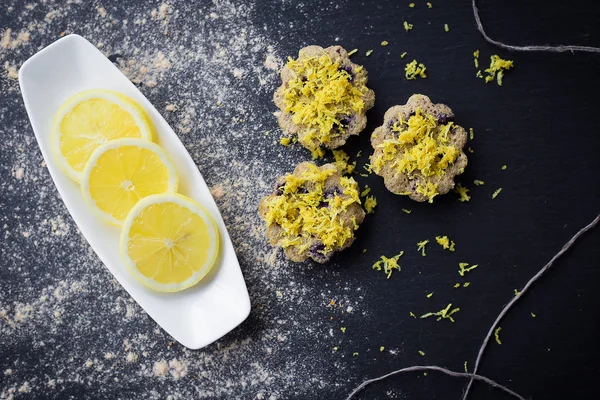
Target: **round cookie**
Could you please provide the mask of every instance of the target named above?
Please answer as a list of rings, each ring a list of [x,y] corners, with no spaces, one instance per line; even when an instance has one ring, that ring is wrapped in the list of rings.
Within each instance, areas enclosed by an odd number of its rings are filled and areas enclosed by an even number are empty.
[[[280,73],[282,84],[274,93],[274,103],[281,110],[276,113],[280,127],[288,134],[298,136],[298,140],[303,146],[312,151],[314,157],[322,156],[324,152],[322,147],[334,149],[344,145],[350,136],[359,134],[366,126],[366,111],[373,107],[375,98],[373,90],[367,88],[367,72],[363,67],[351,62],[345,49],[340,46],[332,46],[324,49],[319,46],[309,46],[300,50],[297,60],[290,58]]]
[[[467,140],[467,134],[464,128],[454,123],[455,118],[451,109],[443,104],[433,104],[427,96],[416,94],[410,97],[406,105],[392,107],[384,114],[384,124],[375,129],[371,137],[371,143],[374,149],[370,162],[372,171],[383,177],[386,188],[395,194],[407,195],[412,199],[420,202],[427,201],[432,202],[435,196],[445,194],[455,186],[454,177],[462,173],[467,164],[467,157],[462,150]]]
[[[358,183],[351,177],[343,176],[334,164],[327,164],[320,167],[311,162],[303,162],[296,167],[293,173],[282,176],[276,180],[272,194],[262,199],[259,206],[259,213],[266,222],[267,228],[267,237],[271,244],[283,248],[286,255],[291,261],[300,262],[310,258],[319,263],[326,263],[333,254],[350,246],[354,239],[354,233],[366,216],[360,202]]]

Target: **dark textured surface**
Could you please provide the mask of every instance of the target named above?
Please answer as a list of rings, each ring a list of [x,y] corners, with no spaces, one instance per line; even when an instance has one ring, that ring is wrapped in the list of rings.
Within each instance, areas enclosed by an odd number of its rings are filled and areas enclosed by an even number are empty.
[[[229,121],[237,106],[228,104],[215,115],[200,114],[190,133],[181,136],[211,186],[251,175],[236,166],[236,160],[265,166],[263,190],[240,192],[255,197],[238,201],[240,210],[221,201],[251,293],[253,311],[248,321],[217,344],[198,352],[189,352],[174,343],[141,311],[126,319],[124,308],[136,306],[111,278],[73,227],[63,236],[53,235],[47,219],[71,221],[43,167],[15,82],[0,70],[0,183],[0,309],[8,310],[8,318],[0,319],[0,396],[22,398],[231,398],[340,399],[362,380],[413,364],[435,364],[462,371],[464,360],[471,367],[482,339],[502,306],[575,232],[600,212],[600,136],[598,132],[598,54],[508,54],[486,44],[476,30],[468,1],[434,1],[431,11],[420,0],[412,10],[405,1],[345,2],[262,1],[225,23],[222,19],[198,28],[197,22],[216,7],[205,1],[190,5],[172,3],[182,14],[169,28],[170,38],[145,32],[131,23],[138,13],[148,15],[157,4],[124,5],[117,1],[102,2],[105,9],[118,19],[130,18],[130,24],[107,24],[97,18],[96,5],[75,4],[31,39],[33,43],[14,52],[2,51],[0,61],[17,65],[65,31],[80,33],[96,43],[102,40],[108,52],[135,59],[128,43],[144,51],[159,49],[168,52],[180,46],[198,47],[198,41],[213,41],[225,29],[238,35],[231,25],[252,26],[283,58],[308,44],[337,44],[361,50],[352,60],[366,66],[376,98],[366,131],[345,146],[350,155],[361,149],[360,167],[371,153],[368,133],[381,123],[386,108],[403,103],[412,93],[422,93],[452,108],[460,125],[476,130],[468,167],[458,180],[472,189],[472,201],[461,204],[453,193],[436,199],[435,204],[419,204],[387,192],[379,176],[357,177],[361,185],[370,185],[379,202],[376,214],[365,221],[352,248],[335,258],[331,266],[288,265],[285,276],[259,264],[246,246],[268,246],[247,238],[250,228],[233,224],[241,218],[258,224],[258,217],[247,217],[274,178],[309,156],[299,148],[282,149],[264,138],[264,131],[277,129],[270,96],[278,83],[273,71],[266,87],[255,92],[256,80],[249,79],[233,88],[252,103],[244,126]],[[492,342],[479,372],[532,399],[599,399],[597,328],[599,324],[600,230],[586,235],[502,322],[501,346]],[[483,22],[492,37],[515,44],[566,43],[600,46],[597,2],[496,2],[480,1]],[[459,399],[463,383],[432,373],[395,377],[366,390],[360,398]],[[169,101],[203,98],[214,103],[218,84],[205,90],[186,67],[202,68],[202,61],[166,72],[156,88],[142,90],[160,110]],[[480,48],[482,66],[492,53],[515,60],[515,69],[505,75],[503,88],[475,79],[472,52]],[[43,18],[55,6],[47,2],[23,13],[25,3],[0,4],[0,29],[21,29]],[[369,267],[380,254],[392,255],[403,249],[402,269],[389,279]],[[153,362],[175,358],[189,363],[186,377],[153,377]],[[424,259],[416,252],[416,242],[444,233],[456,242],[457,252],[448,254],[432,243]],[[227,158],[210,156],[221,147],[203,140],[233,130],[244,133],[249,140],[231,142]],[[411,319],[408,314],[439,310],[451,302],[460,309],[455,322]],[[428,79],[408,82],[403,78],[404,64],[414,58],[428,66]],[[362,312],[341,314],[326,307],[328,297],[346,299]],[[19,303],[35,304],[33,314],[22,328],[13,327]],[[477,383],[471,399],[504,399],[508,397]],[[259,363],[273,378],[238,386]],[[61,282],[79,284],[64,301],[54,292]],[[464,279],[457,274],[458,261],[480,265]],[[123,341],[130,340],[140,361],[127,364]],[[46,293],[58,299],[48,311],[38,299]],[[101,369],[84,367],[87,359],[100,359]],[[24,179],[15,179],[14,168],[19,165],[27,171]],[[207,135],[204,123],[212,117],[214,136]],[[291,285],[305,289],[288,301]],[[248,55],[247,65],[260,65],[263,59]],[[454,282],[471,281],[469,288],[453,289]],[[407,34],[401,25],[404,19],[415,25]],[[116,353],[119,361],[104,360],[105,352]],[[32,390],[17,391],[25,381],[31,382]],[[284,293],[282,302],[274,301],[277,288]],[[499,186],[504,189],[494,201],[490,196]],[[474,187],[473,179],[485,180],[485,186]],[[223,349],[236,344],[238,349],[224,354]],[[53,320],[56,311],[62,312],[59,324]],[[362,56],[368,48],[376,51],[368,58]],[[166,116],[174,127],[179,117]],[[221,390],[230,380],[231,390]],[[54,387],[45,382],[57,378]]]

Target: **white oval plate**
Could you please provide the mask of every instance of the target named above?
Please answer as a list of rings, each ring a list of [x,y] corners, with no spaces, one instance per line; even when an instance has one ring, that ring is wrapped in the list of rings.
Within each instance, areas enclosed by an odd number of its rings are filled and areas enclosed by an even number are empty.
[[[207,186],[193,161],[178,137],[159,113],[138,89],[92,44],[78,35],[69,35],[46,47],[25,62],[19,72],[19,82],[25,104],[35,135],[49,171],[62,198],[75,222],[101,260],[123,287],[162,328],[180,343],[189,348],[196,349],[206,346],[226,334],[246,319],[250,311],[250,303],[247,290],[236,255],[222,218]],[[141,104],[149,114],[157,130],[158,141],[174,162],[180,175],[180,193],[192,198],[204,205],[216,221],[220,230],[221,247],[219,256],[211,272],[198,285],[178,293],[162,293],[153,291],[140,284],[127,272],[119,256],[119,229],[104,223],[88,209],[81,195],[79,186],[62,172],[52,156],[50,139],[52,118],[62,103],[70,96],[80,91],[94,88],[111,89],[131,97]]]

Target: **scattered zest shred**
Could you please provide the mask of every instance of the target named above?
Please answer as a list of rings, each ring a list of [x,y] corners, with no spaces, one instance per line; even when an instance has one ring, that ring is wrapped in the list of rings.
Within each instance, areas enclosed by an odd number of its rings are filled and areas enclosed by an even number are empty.
[[[354,49],[349,52],[348,51],[348,56],[351,56],[357,53],[358,51],[358,49],[354,48],[356,49]]]
[[[450,28],[449,30],[449,26],[448,24],[444,24],[444,28],[445,32],[449,32]]]
[[[436,236],[436,242],[444,249],[453,252],[455,251],[455,242],[449,239],[448,236]]]
[[[403,24],[405,31],[406,29],[406,33],[407,32],[413,29],[413,25],[409,23],[406,21],[405,20]]]
[[[484,181],[478,180],[474,180],[474,184],[477,186],[481,186],[484,185]]]
[[[386,46],[390,43],[389,42],[384,40],[384,41],[381,42],[381,46]]]
[[[425,241],[418,242],[417,245],[417,250],[420,251],[421,251],[422,256],[426,256],[426,250],[425,248],[426,246],[429,242],[429,240],[423,240]]]
[[[418,77],[423,78],[427,78],[425,65],[416,61],[418,60],[414,60],[405,66],[405,76],[407,80],[414,80]]]
[[[438,316],[437,321],[439,321],[443,319],[448,319],[452,322],[455,322],[454,318],[451,316],[460,310],[459,308],[455,308],[451,310],[452,305],[451,303],[446,306],[448,307],[436,312],[430,312],[422,315],[420,318],[423,319],[435,316]]]
[[[496,190],[492,195],[492,199],[494,199],[499,195],[502,190],[502,188],[500,188]]]
[[[490,66],[484,71],[488,74],[485,78],[485,82],[488,83],[496,79],[498,86],[502,86],[503,81],[504,71],[507,71],[513,68],[514,64],[512,60],[506,60],[502,59],[497,55],[492,55],[490,59]]]
[[[469,272],[478,267],[478,265],[476,264],[471,266],[470,267],[468,263],[462,262],[460,263],[459,264],[459,274],[460,276],[464,276],[466,272]]]
[[[373,264],[372,269],[380,271],[383,270],[386,274],[388,279],[390,278],[394,269],[401,271],[401,266],[397,263],[398,259],[402,256],[404,252],[402,251],[398,254],[390,258],[382,255],[379,260]]]
[[[411,214],[412,211],[409,209],[407,209],[403,208],[402,211],[407,214]]]
[[[365,54],[365,56],[369,57],[373,52],[373,50],[367,50]]]
[[[502,344],[500,339],[499,334],[502,329],[503,328],[499,327],[495,329],[494,334],[495,339],[498,344],[500,345]]]
[[[418,352],[421,356],[425,356],[425,352],[424,352],[421,350],[418,351]]]
[[[374,213],[374,210],[377,205],[377,201],[375,197],[373,196],[369,196],[365,199],[364,203],[364,207],[367,212],[367,214],[371,214]]]
[[[471,197],[468,193],[470,190],[459,183],[455,186],[455,190],[459,195],[459,201],[463,202],[470,201]]]

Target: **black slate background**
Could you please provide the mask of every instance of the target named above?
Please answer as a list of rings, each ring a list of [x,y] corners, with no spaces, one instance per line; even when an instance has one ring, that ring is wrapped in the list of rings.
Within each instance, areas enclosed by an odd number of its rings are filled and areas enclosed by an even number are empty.
[[[340,2],[339,8],[328,2],[305,2],[303,14],[276,1],[259,1],[251,18],[264,26],[283,54],[293,55],[306,44],[334,44],[336,38],[349,50],[355,47],[361,50],[352,60],[365,65],[378,100],[368,115],[367,133],[379,124],[387,107],[403,103],[413,93],[422,93],[451,106],[462,126],[475,128],[475,140],[469,143],[476,153],[469,155],[469,167],[459,180],[472,189],[472,201],[460,204],[453,194],[437,198],[434,204],[419,204],[387,192],[378,176],[356,177],[361,184],[370,184],[379,202],[378,210],[362,227],[355,245],[335,259],[332,266],[297,272],[298,282],[335,286],[340,278],[367,288],[363,308],[370,310],[370,319],[350,314],[345,317],[345,347],[356,349],[362,356],[347,361],[354,376],[366,378],[414,364],[437,364],[461,371],[465,360],[472,366],[482,339],[502,306],[579,229],[600,212],[600,135],[598,131],[599,54],[511,54],[487,44],[476,30],[469,1],[435,2],[433,10],[426,10],[422,1],[410,10],[407,1]],[[502,323],[502,346],[491,343],[479,372],[532,399],[600,399],[598,357],[600,232],[596,230],[585,236],[519,304]],[[515,44],[570,43],[600,46],[600,30],[597,24],[600,7],[594,0],[575,3],[541,0],[498,2],[480,1],[482,19],[492,37]],[[431,373],[426,379],[421,373],[395,377],[365,390],[359,398],[387,398],[387,391],[400,387],[407,399],[458,399],[464,383]],[[491,53],[515,60],[515,69],[506,74],[503,88],[474,78],[473,50],[481,49],[480,65],[485,65]],[[365,267],[361,249],[368,248],[371,256],[413,249],[402,258],[403,271],[388,280]],[[455,324],[407,318],[409,311],[443,308],[449,301],[461,308]],[[425,259],[414,251],[415,242],[447,233],[458,244],[456,253],[447,253],[431,244]],[[299,397],[291,389],[284,398],[342,399],[360,379],[354,379],[347,388],[335,387]],[[408,83],[403,77],[404,64],[414,58],[426,64],[429,78]],[[460,281],[456,265],[461,260],[481,265],[468,276],[470,288],[453,289],[454,282]],[[372,352],[381,345],[406,346],[416,349],[400,358],[386,358]],[[350,154],[363,150],[359,165],[368,161],[368,134],[351,140],[346,150]],[[472,399],[504,399],[508,396],[477,383]],[[34,365],[36,355],[23,345],[0,353],[5,361],[15,354],[26,353]],[[102,392],[106,398],[135,398],[136,389]],[[255,331],[255,316],[241,326],[241,336]],[[86,388],[74,386],[62,394],[86,397]],[[317,353],[305,363],[330,362],[330,356]],[[404,18],[416,27],[407,34],[402,26]],[[262,143],[250,141],[245,151],[251,152]],[[500,186],[504,191],[493,201],[490,195]],[[474,178],[486,181],[482,188],[472,185]],[[270,96],[257,97],[270,109]],[[376,50],[371,57],[363,57],[367,48]],[[12,204],[4,198],[2,214]],[[402,207],[414,210],[410,216],[402,213]],[[286,355],[291,358],[305,354],[300,351]],[[391,43],[385,48],[378,45],[383,39]],[[445,33],[442,24],[449,23],[450,33]],[[68,247],[61,250],[68,260]],[[398,55],[407,50],[405,61]],[[432,300],[424,295],[435,291]],[[330,274],[336,267],[342,274]]]

